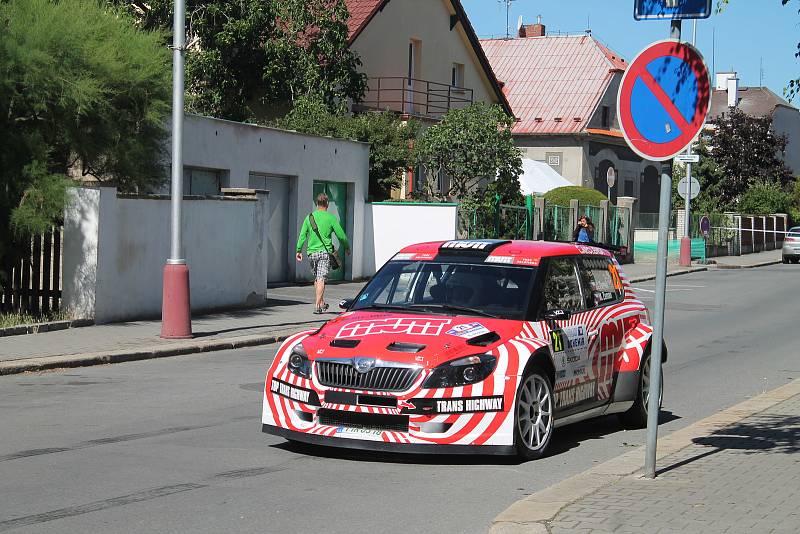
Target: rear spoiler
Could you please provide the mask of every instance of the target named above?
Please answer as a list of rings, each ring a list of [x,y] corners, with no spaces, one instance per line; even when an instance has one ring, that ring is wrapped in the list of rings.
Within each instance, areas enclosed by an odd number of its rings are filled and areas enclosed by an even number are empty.
[[[628,254],[628,246],[621,246],[598,242],[580,243],[573,241],[557,240],[553,242],[555,242],[576,245],[580,244],[584,245],[591,246],[607,250],[617,255],[624,256]]]

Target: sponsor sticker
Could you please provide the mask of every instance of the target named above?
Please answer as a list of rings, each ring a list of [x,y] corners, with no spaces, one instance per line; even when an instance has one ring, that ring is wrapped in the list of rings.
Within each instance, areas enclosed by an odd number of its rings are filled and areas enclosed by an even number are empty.
[[[379,439],[382,437],[383,431],[374,429],[342,426],[336,428],[336,436],[347,436],[356,437],[364,439]]]
[[[540,258],[516,257],[514,263],[516,265],[534,266],[538,266],[540,262]]]
[[[500,412],[504,410],[504,398],[501,394],[497,396],[469,397],[453,398],[416,398],[403,402],[414,407],[403,406],[402,414],[455,414],[485,412]]]
[[[457,250],[484,250],[494,243],[487,241],[479,241],[459,240],[457,241],[450,241],[446,242],[440,246],[440,249]]]
[[[413,317],[402,317],[374,320],[361,320],[344,324],[337,334],[336,338],[359,337],[382,334],[401,334],[431,336],[440,336],[445,326],[451,323],[451,319],[440,319]]]
[[[397,253],[393,258],[393,260],[411,260],[415,258],[416,253]]]
[[[316,392],[303,388],[298,387],[274,378],[272,378],[270,384],[270,391],[273,393],[298,402],[315,406],[320,406],[320,402]]]
[[[508,264],[514,264],[514,256],[489,256],[485,259],[485,263]]]
[[[556,406],[559,407],[566,406],[582,402],[596,397],[596,381],[589,381],[574,387],[568,388],[554,393]]]
[[[446,332],[449,335],[463,338],[470,339],[489,333],[491,331],[479,322],[474,322],[457,325]]]

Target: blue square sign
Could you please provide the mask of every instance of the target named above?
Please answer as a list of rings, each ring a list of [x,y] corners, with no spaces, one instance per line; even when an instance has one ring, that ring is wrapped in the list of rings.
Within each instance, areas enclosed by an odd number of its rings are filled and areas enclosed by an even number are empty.
[[[634,0],[634,19],[639,20],[687,19],[700,19],[707,18],[711,15],[712,5],[712,0]]]

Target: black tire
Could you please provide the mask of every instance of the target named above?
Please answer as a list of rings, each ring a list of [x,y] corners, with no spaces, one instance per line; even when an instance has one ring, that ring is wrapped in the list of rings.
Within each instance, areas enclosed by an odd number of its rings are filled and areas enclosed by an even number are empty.
[[[629,428],[645,428],[647,425],[648,413],[649,391],[651,362],[649,346],[641,364],[635,403],[631,408],[625,412],[619,414],[619,417],[624,425]],[[663,399],[663,386],[664,382],[662,373],[661,387],[659,394],[659,408],[661,407]]]
[[[546,454],[553,434],[555,405],[552,383],[547,372],[536,366],[531,366],[523,376],[515,398],[514,409],[514,443],[518,456],[525,460],[532,460],[540,458]]]
[[[788,264],[793,262],[788,258],[784,256],[782,256],[782,263],[784,264]]]

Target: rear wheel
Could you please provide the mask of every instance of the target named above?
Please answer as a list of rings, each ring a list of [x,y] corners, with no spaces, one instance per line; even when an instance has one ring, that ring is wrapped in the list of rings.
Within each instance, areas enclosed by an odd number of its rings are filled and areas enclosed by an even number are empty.
[[[791,263],[790,259],[784,256],[782,256],[782,262],[783,264],[787,264]]]
[[[643,428],[647,426],[649,400],[651,389],[651,364],[650,349],[648,348],[641,366],[637,391],[636,399],[632,407],[627,411],[618,415],[625,425],[632,428]],[[659,391],[658,406],[661,407],[663,396],[663,373]]]
[[[552,385],[548,375],[538,367],[533,367],[527,371],[523,377],[517,393],[515,405],[515,423],[514,427],[515,443],[518,455],[527,460],[537,459],[545,455],[553,433],[554,415],[554,402]]]

